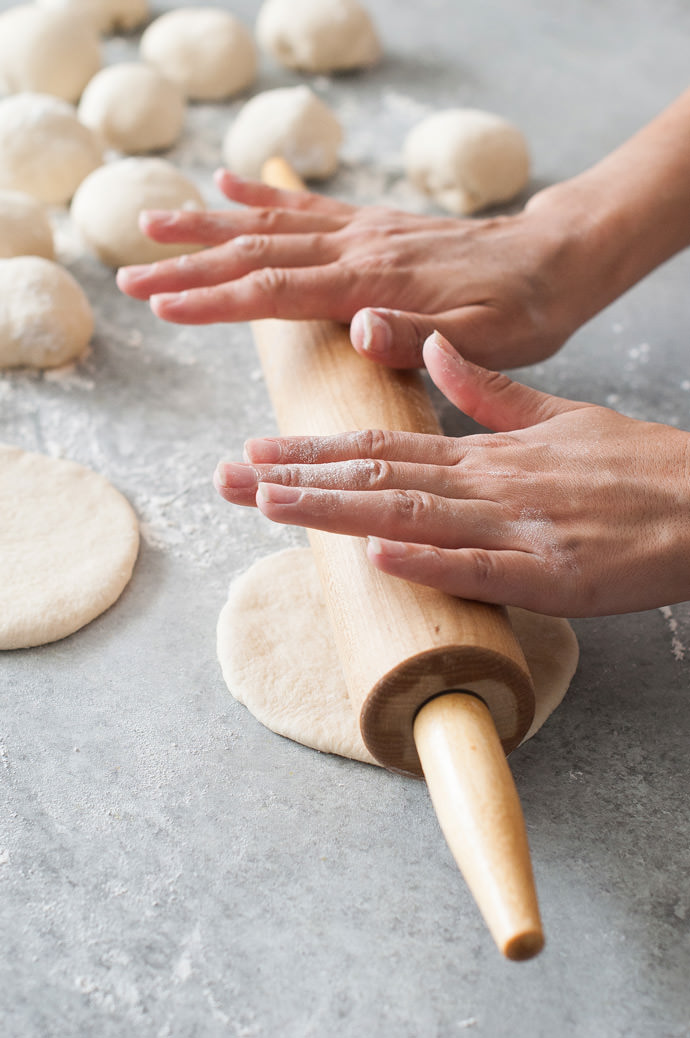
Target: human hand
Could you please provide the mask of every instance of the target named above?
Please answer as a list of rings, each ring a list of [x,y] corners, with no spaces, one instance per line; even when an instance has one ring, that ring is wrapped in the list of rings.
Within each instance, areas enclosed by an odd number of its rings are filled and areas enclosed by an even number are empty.
[[[274,521],[369,538],[368,555],[373,565],[388,573],[470,599],[514,605],[558,616],[591,616],[640,610],[690,599],[690,433],[662,425],[633,420],[608,409],[549,396],[465,361],[436,333],[424,345],[424,360],[434,382],[459,409],[496,433],[456,438],[397,432],[359,432],[325,438],[301,437],[249,440],[246,446],[246,464],[219,464],[215,486],[228,502],[257,506]]]
[[[140,220],[143,231],[158,242],[191,242],[206,249],[144,266],[121,268],[116,279],[121,290],[135,298],[148,299],[155,314],[168,321],[195,324],[276,317],[288,319],[330,319],[351,323],[351,340],[358,351],[390,367],[405,368],[421,366],[423,342],[435,328],[447,336],[467,358],[502,369],[535,362],[554,353],[575,329],[609,300],[586,234],[584,214],[544,191],[534,197],[523,212],[513,216],[466,220],[415,215],[378,206],[358,207],[314,194],[281,190],[237,178],[222,170],[215,179],[227,198],[245,207],[216,212],[144,212]]]

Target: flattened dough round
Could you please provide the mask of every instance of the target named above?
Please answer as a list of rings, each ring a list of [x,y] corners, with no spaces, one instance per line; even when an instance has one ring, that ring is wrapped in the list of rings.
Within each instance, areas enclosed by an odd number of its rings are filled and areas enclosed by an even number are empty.
[[[316,565],[309,548],[288,549],[260,560],[233,582],[217,626],[217,652],[226,684],[232,693],[258,720],[273,731],[315,749],[377,764],[365,746],[347,695],[344,678],[332,641]],[[536,700],[535,718],[526,738],[532,737],[563,699],[577,666],[578,643],[568,621],[510,608],[511,622],[525,654],[534,681]]]
[[[139,534],[137,518],[128,502],[103,476],[72,461],[62,460],[0,444],[0,649],[16,649],[44,644],[68,636],[98,616],[117,600],[130,578],[138,552]]]

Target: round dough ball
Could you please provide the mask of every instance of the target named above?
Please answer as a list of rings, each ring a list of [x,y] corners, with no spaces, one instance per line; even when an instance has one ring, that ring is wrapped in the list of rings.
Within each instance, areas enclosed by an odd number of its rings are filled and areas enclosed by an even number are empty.
[[[94,323],[91,307],[81,287],[69,272],[53,261],[35,256],[22,256],[0,260],[0,368],[27,366],[38,368],[52,368],[73,360],[84,352],[93,332]]]
[[[149,13],[148,0],[37,0],[38,6],[46,9],[70,11],[87,17],[99,33],[109,33],[119,29],[126,31],[132,30],[145,21]]]
[[[257,69],[256,49],[251,35],[244,25],[227,11],[210,7],[180,8],[166,13],[151,23],[142,35],[140,46],[141,57],[170,79],[177,83],[187,98],[202,101],[222,100],[242,91],[255,80]]]
[[[373,65],[381,57],[381,47],[370,16],[357,0],[266,0],[259,13],[256,25],[256,34],[260,47],[286,67],[307,72],[324,73],[347,70]]]
[[[91,21],[73,12],[42,9],[33,3],[10,8],[0,15],[0,92],[11,93],[26,91],[48,94],[73,102],[77,100],[86,84],[101,66],[101,54],[99,37]]]
[[[54,244],[51,224],[43,205],[33,197],[22,192],[0,190],[0,258],[33,255],[52,260],[54,256]]]
[[[315,749],[377,764],[364,744],[346,689],[345,681],[332,638],[316,564],[310,549],[298,548],[281,551],[256,562],[233,582],[217,626],[217,652],[226,684],[233,695],[262,723],[273,731]],[[523,649],[535,688],[535,717],[524,739],[531,738],[562,701],[578,664],[578,642],[568,621],[512,608],[507,609],[517,637]]]
[[[198,249],[187,244],[160,244],[147,237],[138,228],[139,213],[145,209],[204,209],[204,202],[196,186],[169,162],[158,158],[125,158],[100,167],[87,177],[76,192],[71,207],[71,216],[85,243],[103,262],[112,267],[133,264],[144,264]]]
[[[49,643],[73,633],[105,611],[117,599],[129,581],[138,552],[139,536],[137,519],[129,503],[104,477],[72,461],[60,460],[0,444],[0,650],[16,649]]]
[[[0,189],[18,190],[23,191],[49,204],[61,205],[69,201],[80,182],[103,161],[101,148],[92,131],[80,123],[74,107],[52,96],[29,93],[20,93],[0,101]]]
[[[275,156],[283,156],[301,177],[319,179],[329,177],[337,168],[339,147],[342,140],[342,127],[334,114],[305,84],[295,87],[279,88],[257,94],[244,105],[226,133],[223,143],[223,157],[228,167],[239,175],[257,179],[266,160]]]
[[[79,120],[98,134],[107,146],[128,153],[148,152],[169,148],[179,136],[184,122],[185,104],[183,96],[178,87],[152,67],[141,63],[132,62],[113,65],[99,71],[88,84],[82,96],[78,110]]]
[[[513,125],[497,115],[473,109],[450,109],[431,114],[411,130],[404,143],[404,161],[407,175],[413,184],[445,209],[458,214],[469,214],[488,206],[510,200],[523,190],[528,181],[530,162],[527,145],[523,134]]]

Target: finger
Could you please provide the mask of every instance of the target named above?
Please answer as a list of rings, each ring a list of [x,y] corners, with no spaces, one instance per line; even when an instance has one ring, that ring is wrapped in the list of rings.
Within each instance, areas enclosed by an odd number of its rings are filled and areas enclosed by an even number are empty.
[[[436,588],[448,594],[465,599],[520,607],[553,615],[561,615],[553,588],[554,574],[549,581],[549,573],[540,556],[528,552],[512,550],[493,551],[475,548],[454,549],[382,540],[372,536],[367,545],[368,558],[377,569],[403,579]]]
[[[256,494],[258,483],[255,471],[249,466],[233,466],[238,471],[231,473],[223,470],[229,467],[229,463],[220,463],[214,472],[213,483],[215,490],[229,503],[250,507],[256,505]],[[242,469],[248,470],[243,473]]]
[[[145,210],[139,214],[139,229],[153,240],[163,243],[177,243],[188,242],[203,245],[217,245],[244,234],[286,234],[336,230],[342,227],[344,219],[335,215],[308,211],[297,211],[261,208],[263,209],[234,209],[225,211]]]
[[[525,428],[545,422],[557,415],[589,406],[550,395],[513,381],[506,375],[485,369],[461,357],[448,341],[435,331],[424,345],[423,358],[432,380],[453,404],[480,424],[495,431],[510,431]]]
[[[349,292],[345,290],[342,268],[336,264],[327,264],[319,267],[290,269],[277,267],[264,267],[234,281],[215,286],[192,289],[173,294],[153,294],[150,298],[151,309],[162,319],[184,324],[204,324],[222,321],[248,321],[268,318],[348,321],[352,311]]]
[[[503,506],[491,501],[452,501],[435,495],[417,491],[350,492],[285,486],[260,482],[256,497],[257,506],[264,515],[276,522],[307,527],[350,536],[378,536],[386,539],[425,543],[451,548],[459,545],[492,549],[516,546],[509,541],[519,535],[517,527],[513,530],[505,523]]]
[[[403,369],[423,367],[423,344],[435,330],[446,336],[466,357],[480,359],[486,356],[494,339],[495,314],[488,306],[477,304],[441,313],[424,314],[384,308],[366,308],[356,312],[351,322],[350,335],[353,346],[360,354],[386,366]]]
[[[224,169],[219,169],[214,175],[215,182],[224,195],[230,200],[243,205],[255,207],[267,207],[333,215],[347,216],[355,212],[357,207],[343,202],[304,190],[295,191],[276,188],[260,182],[241,178]]]
[[[269,466],[221,462],[216,469],[216,487],[227,501],[242,504],[252,487],[255,493],[259,482],[295,487],[331,489],[350,491],[413,490],[450,498],[478,497],[477,491],[458,469],[435,465],[399,463],[370,459],[359,459],[327,464]]]
[[[264,235],[242,235],[229,242],[199,252],[178,256],[147,265],[122,268],[117,272],[117,283],[121,290],[143,300],[162,293],[175,293],[191,289],[219,285],[233,281],[263,267],[285,268],[326,264],[337,256],[335,241],[317,234],[276,236]]]
[[[321,464],[360,459],[381,459],[386,461],[441,465],[455,465],[466,453],[470,442],[486,441],[487,437],[470,437],[459,439],[437,435],[424,435],[405,432],[372,429],[326,436],[304,436],[249,439],[244,448],[246,460],[255,465]]]

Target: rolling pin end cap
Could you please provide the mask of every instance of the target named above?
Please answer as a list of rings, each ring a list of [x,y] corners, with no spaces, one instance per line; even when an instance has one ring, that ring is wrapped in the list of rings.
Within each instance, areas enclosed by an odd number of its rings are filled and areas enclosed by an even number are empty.
[[[532,930],[516,935],[507,941],[502,950],[505,957],[512,961],[526,961],[536,956],[544,948],[544,936],[541,930]]]

